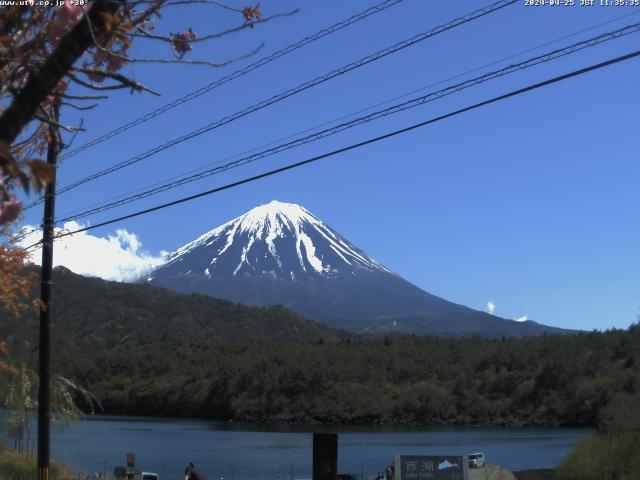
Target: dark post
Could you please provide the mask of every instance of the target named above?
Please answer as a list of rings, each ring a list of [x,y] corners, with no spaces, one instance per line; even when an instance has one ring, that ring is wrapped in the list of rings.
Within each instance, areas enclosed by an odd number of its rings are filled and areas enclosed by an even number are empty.
[[[338,438],[336,433],[313,433],[313,480],[336,480],[337,474],[337,448]]]
[[[52,273],[53,255],[53,238],[57,155],[59,146],[57,127],[50,124],[47,162],[54,167],[53,180],[46,186],[44,206],[41,280],[41,300],[39,342],[39,372],[38,421],[38,460],[39,480],[48,480],[49,474],[50,452],[50,340]],[[54,120],[58,121],[58,107],[54,105]]]

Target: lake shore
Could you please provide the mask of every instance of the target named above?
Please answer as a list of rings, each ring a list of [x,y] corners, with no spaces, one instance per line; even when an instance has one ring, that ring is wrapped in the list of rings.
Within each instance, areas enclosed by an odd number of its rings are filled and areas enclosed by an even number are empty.
[[[513,472],[517,480],[554,480],[556,472],[555,469],[530,469],[526,470],[517,471]]]
[[[342,473],[374,475],[388,465],[397,454],[416,455],[441,455],[464,454],[483,451],[490,463],[500,465],[513,472],[534,469],[556,468],[561,463],[574,442],[592,433],[586,429],[498,428],[485,429],[425,428],[410,426],[354,426],[272,425],[196,420],[100,416],[94,415],[62,431],[54,431],[52,437],[52,455],[75,471],[112,472],[114,467],[121,465],[127,452],[134,452],[144,471],[156,471],[163,477],[179,477],[188,462],[193,462],[211,478],[232,478],[240,480],[287,478],[293,471],[300,478],[311,478],[312,432],[338,432],[338,461]]]

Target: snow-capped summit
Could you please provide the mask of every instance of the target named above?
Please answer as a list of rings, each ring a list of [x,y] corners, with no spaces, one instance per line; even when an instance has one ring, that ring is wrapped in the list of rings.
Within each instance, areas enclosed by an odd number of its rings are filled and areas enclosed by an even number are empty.
[[[303,207],[295,204],[274,201],[256,207],[244,214],[206,233],[170,254],[164,264],[152,271],[147,280],[151,284],[189,293],[199,293],[252,305],[283,305],[314,320],[355,331],[385,332],[393,330],[416,333],[459,335],[481,333],[490,336],[535,334],[554,330],[531,321],[516,322],[458,305],[428,293],[391,272],[344,238]]]
[[[296,204],[275,201],[256,207],[248,212],[208,232],[170,254],[166,263],[157,272],[170,272],[174,275],[200,275],[210,278],[218,276],[269,276],[281,279],[294,280],[310,276],[332,276],[377,270],[385,272],[389,271],[351,244],[307,210]]]

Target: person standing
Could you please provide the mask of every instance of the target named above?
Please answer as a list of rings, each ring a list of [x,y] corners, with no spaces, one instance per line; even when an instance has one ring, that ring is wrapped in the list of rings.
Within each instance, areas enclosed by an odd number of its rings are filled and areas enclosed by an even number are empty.
[[[207,480],[203,473],[198,470],[194,465],[193,463],[189,463],[189,464],[185,469],[185,479],[183,480]]]

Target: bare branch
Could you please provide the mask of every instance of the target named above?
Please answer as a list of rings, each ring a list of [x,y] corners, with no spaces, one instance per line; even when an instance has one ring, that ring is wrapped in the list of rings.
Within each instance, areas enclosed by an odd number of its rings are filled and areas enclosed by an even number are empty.
[[[79,132],[80,131],[75,131],[77,132],[74,132],[71,138],[67,143],[63,142],[61,138],[60,139],[59,143],[60,149],[61,151],[67,149],[75,140]],[[80,127],[84,127],[84,119],[81,119],[80,123]]]
[[[67,73],[68,78],[72,80],[75,83],[84,87],[95,90],[102,91],[118,90],[127,88],[131,88],[127,85],[120,84],[118,85],[99,85],[95,83],[85,81],[79,78],[71,72]]]
[[[60,94],[60,97],[65,99],[72,100],[98,100],[105,99],[109,98],[108,95],[72,95],[64,93],[65,94]]]
[[[116,72],[111,72],[99,69],[96,69],[88,67],[78,67],[73,70],[81,73],[99,75],[119,82],[123,85],[137,91],[146,91],[160,97],[161,94],[143,85],[136,81]]]
[[[178,0],[174,1],[169,1],[164,3],[163,7],[180,5],[187,4],[208,4],[216,6],[221,8],[239,13],[242,13],[242,9],[233,7],[225,4],[221,2],[214,0]],[[153,3],[144,0],[135,3]]]
[[[84,111],[91,110],[98,106],[98,104],[96,103],[86,106],[80,106],[67,102],[62,101],[64,102],[61,102],[61,105],[67,106],[79,111]]]
[[[150,2],[136,2],[139,3],[149,3],[153,5],[148,8],[135,19],[131,19],[131,25],[135,27],[144,22],[148,19],[159,10],[162,8],[166,0],[154,0]]]
[[[38,126],[28,138],[22,141],[14,143],[12,146],[12,149],[18,149],[22,148],[31,142],[36,136],[39,132],[40,130],[40,126]]]
[[[149,58],[133,58],[113,53],[109,53],[116,57],[131,63],[153,63],[172,64],[203,65],[218,68],[223,67],[241,60],[254,56],[264,47],[264,43],[262,43],[253,51],[235,58],[230,59],[223,62],[217,63],[201,60],[175,59]]]
[[[206,41],[220,38],[230,34],[238,32],[247,28],[254,28],[251,26],[264,23],[277,18],[291,16],[298,13],[300,9],[294,9],[294,10],[287,12],[275,14],[261,19],[252,23],[245,23],[237,27],[234,27],[224,31],[216,33],[204,35],[188,41],[188,43],[193,43]],[[174,41],[173,37],[162,35],[152,34],[138,26],[138,31],[142,33],[129,33],[128,35],[132,37],[151,39],[164,41],[172,44]],[[194,3],[190,0],[186,0],[180,3]]]
[[[79,131],[85,131],[84,127],[75,127],[61,124],[57,122],[39,114],[36,114],[34,117],[42,122],[53,126],[57,128],[62,129],[68,132],[73,133]]]

